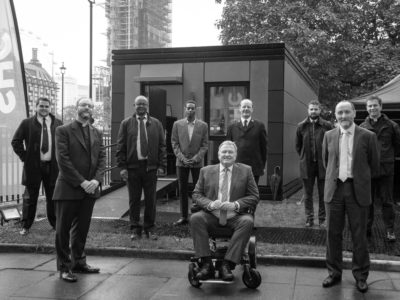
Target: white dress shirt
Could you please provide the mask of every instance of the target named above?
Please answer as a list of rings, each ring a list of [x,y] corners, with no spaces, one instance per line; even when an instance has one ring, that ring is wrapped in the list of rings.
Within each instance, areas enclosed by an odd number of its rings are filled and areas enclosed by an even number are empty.
[[[49,145],[48,152],[45,153],[45,154],[40,151],[40,160],[43,161],[51,161],[52,145],[51,127],[51,123],[52,121],[50,116],[48,114],[45,118],[47,127],[48,141]],[[43,117],[39,115],[37,115],[37,119],[38,121],[42,126],[42,128],[43,128]],[[41,132],[40,148],[41,150],[43,139],[42,134],[43,130]]]
[[[191,141],[193,133],[196,120],[195,118],[191,123],[188,119],[187,121],[188,129],[189,138],[189,141]]]
[[[352,164],[353,156],[353,150],[355,126],[354,122],[351,127],[346,130],[341,127],[340,128],[339,149],[339,156],[340,154],[339,161],[340,161],[341,154],[342,155],[347,155],[347,162],[348,162],[347,166],[347,170],[345,171],[347,175],[347,178],[353,178]],[[347,154],[345,154],[341,153],[340,149],[341,147],[340,146],[342,142],[342,137],[345,132],[349,133],[348,139],[349,137],[348,150]],[[342,167],[340,164],[339,169],[340,167],[339,174]]]
[[[137,140],[136,144],[137,148],[137,155],[139,160],[143,160],[147,159],[147,157],[143,157],[141,154],[140,134],[140,122],[139,115],[136,115],[137,125],[138,127]],[[146,137],[148,139],[146,128],[147,120],[147,116],[146,114],[143,118],[144,125]]]

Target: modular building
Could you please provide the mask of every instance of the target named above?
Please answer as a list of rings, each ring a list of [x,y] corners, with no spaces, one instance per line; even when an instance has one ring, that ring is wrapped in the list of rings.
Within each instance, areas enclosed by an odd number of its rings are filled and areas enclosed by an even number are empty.
[[[194,99],[197,103],[197,117],[205,121],[209,126],[209,148],[205,164],[218,163],[217,149],[219,145],[225,138],[229,124],[240,118],[239,106],[242,99],[247,98],[252,99],[254,106],[253,118],[260,120],[266,125],[268,136],[268,155],[265,175],[261,177],[259,182],[262,200],[271,198],[270,177],[279,166],[280,190],[280,200],[299,189],[301,185],[299,178],[298,156],[295,150],[295,136],[297,124],[307,116],[307,104],[310,100],[318,98],[317,87],[305,70],[288,50],[284,43],[268,44],[148,49],[116,50],[112,51],[112,142],[116,142],[120,121],[134,113],[134,98],[141,94],[149,97],[150,113],[162,122],[166,130],[168,157],[168,173],[173,174],[175,170],[175,159],[170,144],[170,134],[174,120],[184,117],[185,100]],[[113,174],[114,180],[119,180],[117,169]]]

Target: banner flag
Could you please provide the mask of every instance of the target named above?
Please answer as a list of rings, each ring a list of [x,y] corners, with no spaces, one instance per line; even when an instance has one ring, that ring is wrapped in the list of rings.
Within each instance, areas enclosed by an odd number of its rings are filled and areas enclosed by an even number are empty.
[[[12,136],[22,120],[26,118],[28,114],[26,86],[23,61],[17,22],[14,7],[12,0],[0,0],[0,203],[15,200],[21,196],[21,164],[18,157],[14,153],[11,146]]]

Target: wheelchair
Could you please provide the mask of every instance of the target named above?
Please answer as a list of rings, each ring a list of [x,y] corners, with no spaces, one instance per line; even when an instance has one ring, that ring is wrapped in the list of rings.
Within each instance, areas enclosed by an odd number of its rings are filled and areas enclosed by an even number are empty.
[[[216,232],[210,233],[210,243],[211,257],[215,270],[214,278],[206,280],[200,280],[196,279],[196,275],[202,266],[201,261],[199,257],[191,257],[190,260],[188,275],[188,280],[193,287],[199,288],[204,283],[232,284],[235,281],[223,281],[219,276],[218,272],[227,250],[227,245],[221,246],[217,246],[217,242],[228,242],[233,233],[232,229],[224,227],[219,227]],[[242,280],[246,287],[252,289],[256,289],[261,283],[261,275],[256,269],[257,264],[256,257],[256,239],[254,235],[251,236],[243,254],[240,264],[243,266],[243,271]]]

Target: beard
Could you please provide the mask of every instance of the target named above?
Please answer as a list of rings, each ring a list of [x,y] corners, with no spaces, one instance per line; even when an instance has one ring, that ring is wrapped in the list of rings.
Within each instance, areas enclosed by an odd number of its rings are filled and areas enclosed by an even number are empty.
[[[310,115],[309,117],[313,120],[317,120],[319,117],[319,115]]]

